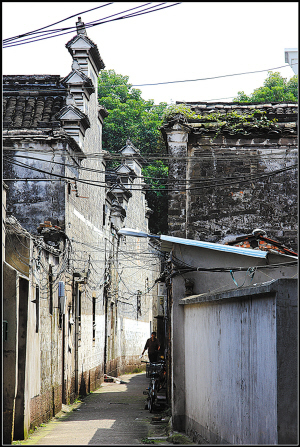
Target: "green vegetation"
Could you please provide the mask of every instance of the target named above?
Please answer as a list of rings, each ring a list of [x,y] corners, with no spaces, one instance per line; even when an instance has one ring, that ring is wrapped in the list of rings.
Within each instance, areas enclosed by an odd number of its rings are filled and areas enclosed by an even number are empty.
[[[144,444],[153,444],[155,443],[154,440],[151,440],[147,438],[144,438],[140,441]]]
[[[110,114],[105,118],[103,128],[103,149],[111,153],[118,153],[122,147],[124,147],[128,138],[140,151],[143,156],[151,155],[159,157],[165,154],[165,145],[160,130],[163,112],[167,105],[166,103],[162,103],[155,105],[153,100],[144,100],[141,96],[141,91],[133,88],[128,82],[129,77],[116,74],[114,70],[102,70],[98,79],[98,90],[99,104],[105,107]],[[149,226],[152,233],[163,233],[167,231],[167,221],[166,212],[162,217],[161,210],[166,210],[167,196],[167,191],[164,182],[160,182],[156,179],[159,177],[167,178],[167,166],[160,161],[155,159],[149,163],[146,158],[142,174],[145,176],[145,182],[150,186],[146,196],[150,209],[154,210],[149,220]],[[115,162],[109,166],[115,166]],[[156,191],[157,186],[159,190]]]
[[[153,212],[149,219],[149,229],[152,234],[167,234],[167,207],[168,203],[167,192],[168,168],[166,163],[160,159],[166,152],[165,145],[160,130],[161,126],[179,115],[188,121],[193,119],[201,122],[203,128],[213,129],[215,133],[215,138],[223,131],[233,134],[241,133],[245,135],[252,133],[254,129],[270,129],[276,127],[276,119],[268,119],[265,112],[255,109],[242,114],[235,111],[231,111],[224,114],[216,112],[205,115],[197,115],[187,104],[173,104],[168,107],[166,103],[154,104],[153,100],[144,100],[141,96],[141,91],[132,87],[129,81],[129,77],[118,74],[113,70],[102,70],[98,79],[98,88],[99,104],[105,107],[110,114],[105,118],[103,128],[103,149],[113,154],[117,154],[129,138],[140,151],[144,159],[142,171],[148,186],[146,197],[150,208]],[[242,90],[233,102],[254,103],[262,103],[286,101],[298,101],[298,77],[294,76],[288,81],[277,72],[269,72],[263,86],[256,89],[248,97]],[[111,162],[107,167],[114,167],[118,162]]]
[[[128,137],[138,149],[139,148],[142,154],[160,154],[165,152],[164,146],[159,129],[161,122],[163,112],[167,104],[163,102],[156,106],[153,100],[144,100],[141,96],[141,91],[132,87],[128,82],[129,77],[116,74],[114,70],[102,70],[98,79],[98,88],[99,104],[103,105],[109,113],[109,116],[105,118],[103,129],[103,149],[113,153],[119,151],[125,144]]]
[[[211,113],[206,115],[201,115],[194,113],[187,105],[181,104],[173,105],[166,109],[163,118],[166,121],[170,120],[176,116],[180,115],[180,116],[189,120],[196,120],[202,122],[204,128],[210,128],[214,130],[215,134],[214,138],[216,138],[220,133],[225,131],[231,134],[236,134],[241,133],[245,135],[252,133],[253,129],[269,129],[274,127],[277,120],[275,119],[267,119],[266,112],[258,109],[254,109],[245,113],[239,113],[233,109],[225,114],[218,112]]]
[[[132,372],[133,373],[138,373],[145,372],[143,370],[137,367],[138,368],[134,368]],[[131,374],[130,372],[129,374]]]
[[[169,437],[168,436],[167,441],[174,444],[181,444],[179,445],[187,444],[191,444],[193,443],[190,438],[189,439],[186,435],[179,433],[174,433]]]
[[[168,229],[167,220],[168,198],[167,193],[168,167],[162,160],[154,160],[143,168],[143,174],[145,177],[145,182],[148,184],[147,197],[148,204],[153,213],[150,217],[149,222],[150,232],[154,234],[167,234]]]
[[[238,92],[238,96],[234,100],[234,102],[239,102],[252,103],[256,102],[260,103],[279,102],[285,101],[286,102],[293,102],[298,101],[298,75],[291,77],[289,81],[281,76],[279,72],[268,72],[268,76],[264,82],[263,86],[255,89],[253,93],[248,96],[242,91]]]
[[[162,117],[163,122],[167,122],[176,116],[179,115],[183,116],[188,119],[195,119],[200,118],[200,115],[198,115],[190,109],[190,107],[185,104],[172,104],[165,108]]]

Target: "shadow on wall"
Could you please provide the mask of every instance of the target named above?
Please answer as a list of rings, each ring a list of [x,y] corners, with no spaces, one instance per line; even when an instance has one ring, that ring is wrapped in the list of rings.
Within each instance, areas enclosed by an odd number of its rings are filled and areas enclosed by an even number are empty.
[[[84,375],[84,374],[82,371],[81,378],[80,387],[79,391],[79,395],[82,396],[86,396],[88,393],[86,387],[86,381]]]

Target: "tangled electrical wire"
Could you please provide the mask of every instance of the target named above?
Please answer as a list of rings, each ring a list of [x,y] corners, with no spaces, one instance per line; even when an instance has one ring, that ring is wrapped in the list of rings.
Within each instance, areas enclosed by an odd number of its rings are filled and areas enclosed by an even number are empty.
[[[45,29],[63,22],[78,15],[97,9],[112,5],[113,1],[105,4],[73,15],[47,26],[9,38],[3,39],[3,48],[8,48],[31,43],[42,40],[48,39],[70,33],[74,32],[76,30],[76,26],[69,26],[69,27],[47,30]],[[150,6],[151,2],[149,2],[144,4],[113,14],[107,16],[100,19],[85,23],[85,28],[95,27],[96,26],[111,22],[131,18],[165,9],[180,4],[180,2],[168,4],[166,2]]]

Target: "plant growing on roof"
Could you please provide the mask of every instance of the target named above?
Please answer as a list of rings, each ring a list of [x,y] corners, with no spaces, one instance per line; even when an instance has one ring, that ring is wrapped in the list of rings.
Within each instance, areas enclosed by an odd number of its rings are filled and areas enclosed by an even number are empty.
[[[234,110],[229,111],[225,114],[218,112],[214,112],[204,115],[196,114],[187,104],[175,104],[177,105],[172,105],[165,109],[163,116],[163,121],[170,121],[176,117],[182,117],[182,119],[188,122],[191,120],[198,120],[203,123],[203,128],[208,128],[212,129],[216,132],[215,137],[217,137],[221,132],[225,131],[234,134],[240,133],[247,134],[251,133],[246,128],[267,129],[273,128],[277,120],[276,118],[270,119],[267,117],[266,112],[258,109],[254,109],[250,112],[240,113]],[[212,128],[212,123],[216,124]]]
[[[166,107],[162,115],[162,120],[165,122],[172,120],[175,116],[179,115],[185,118],[190,119],[196,119],[200,116],[196,114],[196,113],[192,111],[190,107],[184,104],[173,104],[167,107]]]

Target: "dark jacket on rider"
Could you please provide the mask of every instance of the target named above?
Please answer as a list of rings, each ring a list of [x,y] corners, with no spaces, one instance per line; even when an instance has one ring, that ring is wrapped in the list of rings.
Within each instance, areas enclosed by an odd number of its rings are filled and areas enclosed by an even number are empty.
[[[160,343],[158,339],[156,337],[152,342],[152,338],[148,338],[150,339],[147,339],[144,349],[145,350],[149,349],[148,350],[148,355],[150,354],[154,354],[158,349],[160,347]]]

